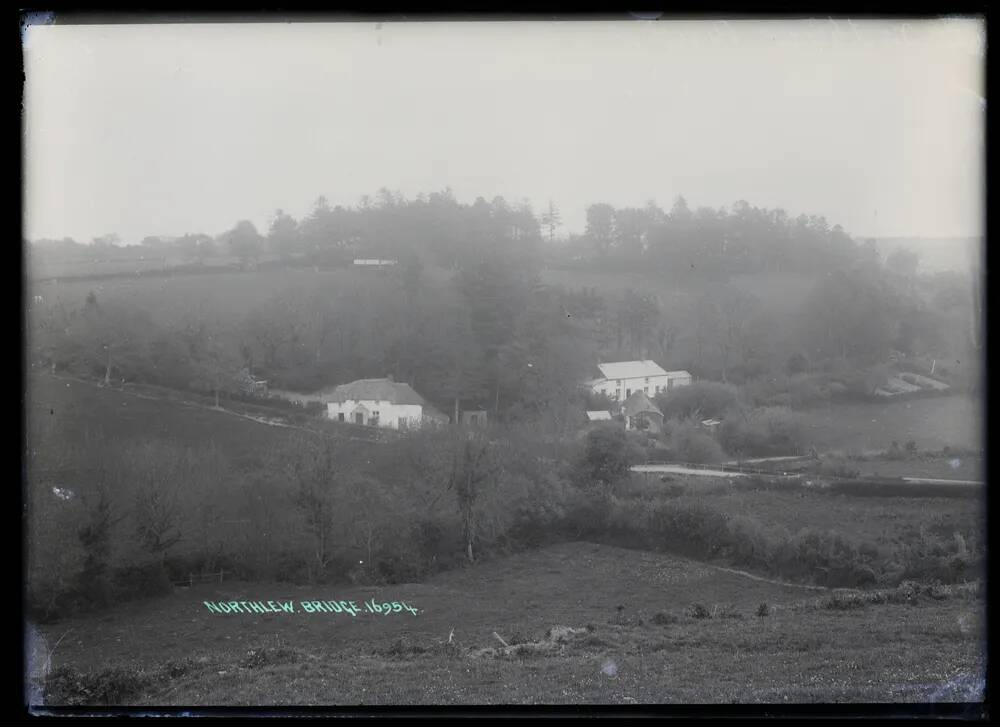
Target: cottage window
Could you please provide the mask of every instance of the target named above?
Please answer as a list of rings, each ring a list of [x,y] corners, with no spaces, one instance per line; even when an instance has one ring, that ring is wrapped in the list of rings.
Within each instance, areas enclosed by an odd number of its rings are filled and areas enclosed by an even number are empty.
[[[341,413],[338,413],[338,420],[342,422],[345,421],[345,415],[343,412],[339,412]]]

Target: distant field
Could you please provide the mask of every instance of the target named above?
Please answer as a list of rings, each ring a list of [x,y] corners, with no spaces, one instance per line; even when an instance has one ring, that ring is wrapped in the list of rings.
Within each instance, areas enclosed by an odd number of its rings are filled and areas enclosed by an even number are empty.
[[[29,268],[30,278],[34,280],[55,277],[73,277],[94,275],[125,274],[161,269],[170,265],[171,261],[163,258],[110,260],[98,262],[82,260],[46,259],[43,255],[32,260]]]
[[[80,444],[87,433],[99,429],[106,436],[124,441],[133,438],[157,438],[197,447],[215,445],[234,462],[258,460],[263,453],[291,437],[302,434],[296,430],[262,424],[227,413],[171,401],[145,399],[115,390],[99,388],[91,384],[55,378],[44,374],[31,374],[25,394],[29,428],[30,433],[47,417],[54,417],[59,427],[55,440],[65,444]],[[359,443],[358,451],[363,451],[366,443]]]
[[[748,516],[771,528],[782,528],[793,534],[804,528],[811,528],[838,533],[855,542],[866,540],[883,544],[905,539],[924,529],[944,537],[951,537],[954,532],[973,533],[981,540],[984,536],[986,505],[983,498],[861,497],[813,492],[803,489],[788,491],[760,490],[742,490],[731,485],[709,489],[691,485],[689,492],[675,499],[678,504],[702,505],[727,514]]]
[[[839,404],[808,410],[802,413],[806,421],[806,440],[820,450],[886,450],[894,440],[901,446],[912,439],[921,450],[939,450],[946,446],[979,449],[984,446],[983,425],[985,414],[982,401],[971,397],[957,394],[949,396],[921,398],[905,401]]]
[[[68,684],[66,667],[91,675],[91,683],[123,683],[116,702],[127,704],[318,704],[337,705],[376,704],[752,702],[981,700],[985,665],[983,601],[970,597],[864,605],[844,611],[825,607],[829,593],[768,583],[682,559],[584,543],[569,543],[440,575],[425,583],[379,588],[338,588],[265,583],[229,583],[178,591],[168,597],[123,606],[99,615],[34,628],[49,646],[62,639],[52,657],[54,697]],[[402,600],[420,609],[418,614],[312,614],[208,614],[202,600],[293,600],[338,599],[363,602],[370,597],[385,601]],[[501,646],[494,631],[511,644],[539,642],[514,655],[478,650]],[[560,641],[544,638],[553,625],[582,629]],[[37,665],[49,653],[38,639],[32,645]],[[702,604],[708,617],[698,619],[690,608]],[[756,615],[760,603],[767,603],[766,616]]]
[[[374,277],[386,274],[380,271],[345,268],[315,271],[311,269],[291,268],[258,272],[218,272],[195,274],[180,274],[164,277],[140,278],[125,277],[106,280],[65,280],[29,283],[29,295],[41,295],[47,305],[60,301],[71,307],[80,307],[91,290],[97,295],[137,301],[153,312],[167,312],[201,303],[212,311],[244,313],[279,293],[316,289],[333,295],[363,286]],[[435,284],[451,275],[448,271],[427,267],[423,272],[429,284]]]

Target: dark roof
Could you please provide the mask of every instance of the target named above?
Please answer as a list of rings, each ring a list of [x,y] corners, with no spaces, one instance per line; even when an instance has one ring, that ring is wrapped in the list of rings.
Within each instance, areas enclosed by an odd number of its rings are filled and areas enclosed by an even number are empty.
[[[319,397],[322,401],[342,403],[349,400],[364,401],[387,401],[399,405],[422,405],[427,406],[427,402],[413,389],[407,383],[394,382],[387,378],[379,379],[363,379],[340,385],[332,389],[319,392]]]
[[[622,408],[623,413],[627,416],[634,416],[642,412],[663,416],[662,412],[655,406],[642,390],[636,390],[624,402]]]

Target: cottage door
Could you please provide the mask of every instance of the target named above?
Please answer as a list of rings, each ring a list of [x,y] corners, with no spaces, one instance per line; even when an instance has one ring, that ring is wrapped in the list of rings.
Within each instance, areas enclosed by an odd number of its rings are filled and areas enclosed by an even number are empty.
[[[358,424],[364,424],[364,414],[360,412],[355,414],[355,423]]]

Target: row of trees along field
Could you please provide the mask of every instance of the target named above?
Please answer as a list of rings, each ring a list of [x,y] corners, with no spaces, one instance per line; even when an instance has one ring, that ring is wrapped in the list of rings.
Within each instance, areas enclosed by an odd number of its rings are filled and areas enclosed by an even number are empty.
[[[838,225],[831,226],[823,217],[802,215],[793,218],[781,209],[762,209],[741,201],[728,208],[690,208],[684,198],[679,196],[668,212],[651,202],[644,206],[618,208],[602,202],[587,207],[585,234],[556,237],[562,228],[561,213],[552,202],[538,214],[527,200],[513,205],[500,196],[488,202],[481,197],[469,205],[458,202],[449,189],[407,200],[401,194],[384,189],[354,206],[332,206],[324,196],[316,200],[310,212],[298,221],[281,209],[274,212],[267,230],[259,231],[253,223],[244,219],[216,237],[197,232],[176,238],[145,237],[139,246],[122,246],[118,235],[105,235],[82,247],[70,239],[41,241],[43,249],[107,259],[124,253],[175,257],[199,262],[223,254],[253,263],[266,255],[290,260],[348,262],[348,252],[362,256],[400,258],[415,254],[428,263],[448,268],[458,267],[488,248],[500,247],[534,261],[543,255],[550,263],[597,269],[655,271],[663,275],[716,278],[728,274],[762,272],[823,272],[874,259],[878,255],[871,240],[859,245]]]

